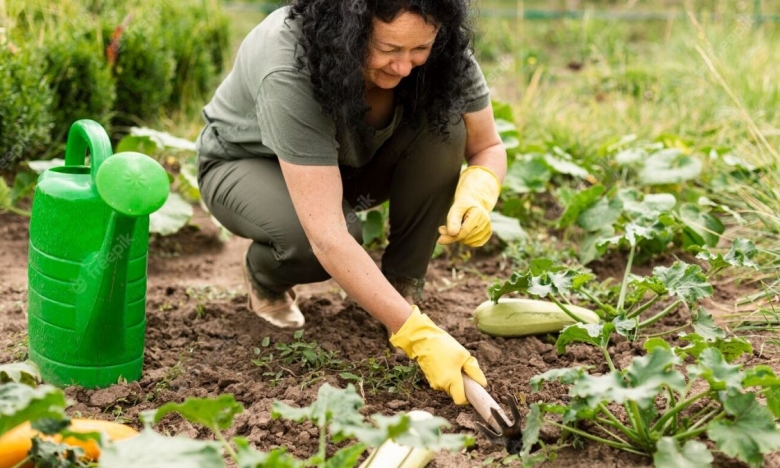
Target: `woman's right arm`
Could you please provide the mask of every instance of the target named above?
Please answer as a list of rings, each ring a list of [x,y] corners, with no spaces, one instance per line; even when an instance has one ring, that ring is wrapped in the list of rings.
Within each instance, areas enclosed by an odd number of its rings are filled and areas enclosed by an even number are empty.
[[[412,312],[411,306],[389,283],[369,255],[349,233],[342,209],[342,183],[338,166],[309,166],[292,164],[279,159],[285,180],[298,216],[315,254],[323,267],[356,302],[394,333],[398,331]]]
[[[411,306],[386,279],[369,255],[349,233],[342,209],[342,181],[337,167],[297,165],[280,160],[281,168],[296,211],[316,256],[324,268],[354,300],[388,328],[393,334],[391,341],[394,345],[403,349],[410,358],[416,359],[433,389],[446,391],[458,405],[468,404],[461,371],[467,374],[481,385],[486,386],[487,382],[475,358],[459,343],[446,332],[437,326],[415,306]]]

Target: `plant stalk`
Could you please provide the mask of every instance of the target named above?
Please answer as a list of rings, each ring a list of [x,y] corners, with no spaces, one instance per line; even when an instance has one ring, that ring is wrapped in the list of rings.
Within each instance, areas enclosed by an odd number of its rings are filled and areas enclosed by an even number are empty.
[[[634,447],[599,437],[584,431],[562,424],[552,421],[546,421],[552,425],[594,441],[599,442],[614,448],[636,454],[645,456],[648,454],[637,450]]]
[[[234,461],[238,462],[238,455],[232,447],[224,437],[221,432],[217,427],[210,427],[215,436],[220,442],[231,457]]]
[[[650,325],[656,322],[674,310],[685,302],[682,300],[677,300],[656,315],[638,324],[636,328],[642,328]]]
[[[604,311],[605,315],[597,314],[600,315],[602,319],[606,319],[606,312],[608,308],[604,303],[588,292],[584,290],[578,290],[578,292],[579,292],[586,296],[586,297],[600,308],[600,310]]]
[[[708,395],[709,392],[703,392],[696,395],[676,404],[671,410],[666,413],[652,426],[651,430],[652,432],[659,431],[664,426],[667,421],[678,413],[687,408],[693,403],[698,400]]]
[[[616,368],[607,349],[603,347],[599,346],[599,348],[601,351],[611,371],[615,371],[617,369]]]
[[[628,318],[632,318],[640,316],[643,312],[647,310],[655,304],[661,297],[661,295],[656,294],[656,296],[626,316]]]
[[[614,425],[612,426],[619,429],[624,433],[630,438],[633,439],[638,440],[638,434],[632,429],[626,426],[616,418],[612,412],[606,408],[606,406],[602,403],[599,404],[600,409],[604,412]]]
[[[635,244],[632,244],[630,250],[624,275],[619,296],[619,298],[616,310],[616,314],[619,315],[623,312],[625,297],[627,292],[628,280],[633,262],[636,246]]]
[[[572,312],[562,303],[551,294],[547,296],[565,313],[577,322],[580,323],[587,323],[580,318]]]
[[[668,335],[685,329],[692,325],[692,321],[679,327],[677,327],[673,329],[653,334],[645,335],[646,338],[660,337]]]
[[[679,441],[697,437],[699,435],[707,430],[709,424],[719,419],[723,418],[726,414],[725,412],[721,412],[718,414],[709,421],[708,421],[706,426],[695,429],[692,428],[700,425],[705,419],[703,419],[698,422],[689,430],[685,432],[672,436],[674,439]],[[720,411],[720,409],[712,411]],[[706,416],[709,417],[709,415]]]

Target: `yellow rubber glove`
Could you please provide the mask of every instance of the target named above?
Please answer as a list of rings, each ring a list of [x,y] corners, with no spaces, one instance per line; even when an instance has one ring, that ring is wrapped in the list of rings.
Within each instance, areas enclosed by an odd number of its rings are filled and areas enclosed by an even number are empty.
[[[453,204],[448,213],[446,226],[440,226],[438,231],[440,236],[437,242],[444,245],[456,242],[461,242],[466,245],[476,247],[484,245],[489,239],[492,233],[492,227],[489,214],[497,202],[501,188],[501,183],[495,174],[489,169],[483,166],[469,166],[461,173],[456,190]]]
[[[398,332],[390,337],[390,341],[393,345],[402,349],[411,359],[415,359],[423,371],[431,387],[436,390],[443,390],[449,394],[457,405],[468,405],[461,371],[485,388],[487,381],[476,360],[465,348],[446,332],[435,325],[427,315],[421,313],[417,306],[413,306],[413,312]]]

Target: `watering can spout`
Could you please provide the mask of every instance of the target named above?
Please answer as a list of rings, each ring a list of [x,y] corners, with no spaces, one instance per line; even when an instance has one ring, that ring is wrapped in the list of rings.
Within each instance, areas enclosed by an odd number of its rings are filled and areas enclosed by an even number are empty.
[[[100,250],[92,254],[83,264],[77,285],[84,285],[86,290],[79,296],[84,307],[76,307],[81,313],[76,316],[76,328],[83,338],[82,348],[100,350],[100,355],[113,356],[123,351],[124,345],[125,316],[121,312],[126,309],[127,273],[136,221],[140,216],[146,216],[160,208],[168,197],[169,185],[166,172],[156,161],[141,153],[123,152],[106,159],[96,172],[95,186],[99,195],[108,206],[113,209]],[[96,362],[100,362],[100,356],[95,356]]]

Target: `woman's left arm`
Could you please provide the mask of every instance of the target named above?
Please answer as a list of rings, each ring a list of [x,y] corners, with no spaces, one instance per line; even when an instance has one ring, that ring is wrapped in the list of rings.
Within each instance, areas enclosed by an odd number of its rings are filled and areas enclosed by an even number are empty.
[[[438,244],[448,244],[458,242],[475,247],[483,245],[488,241],[492,233],[492,227],[490,219],[490,212],[497,202],[507,169],[506,152],[495,125],[491,105],[484,109],[463,115],[467,134],[465,157],[469,167],[461,173],[455,193],[454,202],[447,215],[446,225],[440,226]]]
[[[492,105],[488,104],[486,108],[476,112],[465,114],[463,116],[467,132],[466,151],[465,156],[469,166],[478,165],[490,169],[502,182],[505,176],[507,168],[507,155],[494,121]]]

